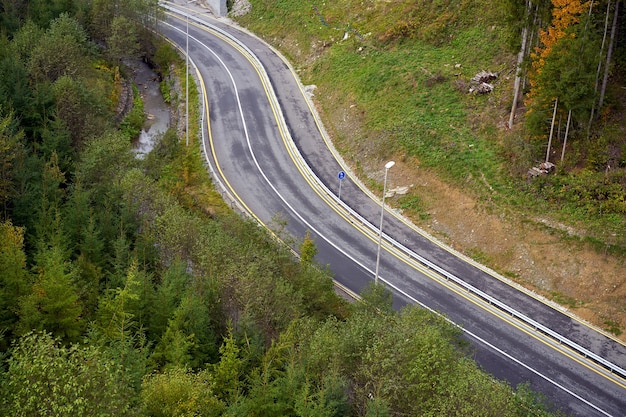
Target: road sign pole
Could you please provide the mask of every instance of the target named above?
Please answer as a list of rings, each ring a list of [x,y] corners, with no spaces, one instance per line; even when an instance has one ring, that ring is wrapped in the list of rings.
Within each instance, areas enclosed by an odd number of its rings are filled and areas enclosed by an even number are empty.
[[[339,184],[338,199],[341,200],[341,193],[342,181],[345,177],[345,173],[344,171],[340,171],[338,174]]]
[[[389,169],[395,165],[395,161],[389,161],[385,166],[384,186],[383,191],[381,209],[379,233],[376,262],[375,273],[375,285],[379,284],[378,283],[379,267],[380,258],[380,254],[382,238],[383,220],[385,203],[385,199],[387,183],[387,178]]]

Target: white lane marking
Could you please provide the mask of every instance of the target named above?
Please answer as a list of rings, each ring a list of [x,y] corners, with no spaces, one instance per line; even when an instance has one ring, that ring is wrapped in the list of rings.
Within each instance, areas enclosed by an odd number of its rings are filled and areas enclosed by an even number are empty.
[[[242,107],[236,82],[231,72],[222,59],[208,46],[195,37],[189,35],[191,39],[195,41],[210,52],[220,63],[226,71],[233,85],[242,123],[243,123],[244,131],[250,153],[259,172],[270,187],[274,192],[292,212],[292,213],[319,236],[338,251],[371,274],[374,272],[365,266],[334,243],[311,224],[292,207],[269,180],[260,166],[252,148]],[[465,329],[444,316],[445,320],[459,328],[473,338],[528,370],[570,395],[608,417],[612,417],[612,415],[601,409],[572,391],[531,367],[466,329]],[[417,304],[440,316],[440,314],[413,297],[398,287],[379,277],[379,279],[398,292]],[[177,28],[170,24],[166,23],[169,26],[183,33],[186,33],[181,29]]]

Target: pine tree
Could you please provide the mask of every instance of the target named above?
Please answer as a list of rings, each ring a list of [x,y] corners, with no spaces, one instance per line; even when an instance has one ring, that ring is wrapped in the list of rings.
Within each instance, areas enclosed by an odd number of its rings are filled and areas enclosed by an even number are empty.
[[[243,369],[243,361],[240,356],[240,351],[233,336],[231,327],[229,328],[228,335],[224,338],[224,342],[219,350],[221,357],[219,362],[214,366],[212,371],[215,381],[215,393],[220,399],[227,403],[234,403],[241,394],[242,386],[240,378],[241,378]]]
[[[21,152],[21,139],[23,135],[21,133],[17,134],[13,133],[12,125],[14,121],[12,113],[2,118],[2,109],[0,106],[0,206],[1,214],[7,212],[7,204],[15,192],[14,176],[15,166],[15,160]]]
[[[77,292],[73,283],[75,271],[64,255],[64,251],[58,244],[48,248],[39,253],[36,258],[37,262],[35,269],[37,276],[36,282],[32,285],[32,293],[21,299],[20,308],[20,321],[18,327],[21,334],[25,334],[31,331],[46,331],[66,342],[77,342],[84,330],[85,325],[81,317],[82,309]]]
[[[29,280],[29,275],[26,269],[26,256],[23,249],[24,243],[24,229],[12,225],[10,221],[0,222],[0,328],[9,332],[4,336],[9,340],[15,331],[15,326],[19,318],[19,300],[29,294],[31,287]],[[1,351],[5,351],[7,346],[0,346]]]

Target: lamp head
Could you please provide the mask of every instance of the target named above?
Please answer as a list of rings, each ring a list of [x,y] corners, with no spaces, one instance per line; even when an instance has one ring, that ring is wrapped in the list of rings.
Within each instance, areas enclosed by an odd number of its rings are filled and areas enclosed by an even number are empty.
[[[395,165],[395,162],[394,161],[390,161],[386,163],[385,166],[386,169],[389,169]]]

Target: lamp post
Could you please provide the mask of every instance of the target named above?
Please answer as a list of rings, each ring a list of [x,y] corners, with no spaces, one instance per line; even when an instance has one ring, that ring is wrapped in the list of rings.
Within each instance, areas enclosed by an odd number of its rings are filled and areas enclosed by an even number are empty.
[[[188,11],[186,14],[186,67],[185,65],[186,71],[186,100],[185,104],[186,110],[186,146],[190,145],[189,144],[189,108],[188,110],[189,102],[189,84],[188,86],[189,78],[189,20]],[[186,2],[188,4],[194,3],[198,0],[191,0]]]
[[[384,212],[386,189],[388,173],[389,169],[395,165],[395,161],[390,161],[385,164],[384,186],[382,200],[380,221],[379,234],[376,263],[375,272],[375,285],[379,284],[378,283],[378,279],[380,256],[381,245],[382,239],[382,233]]]

